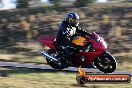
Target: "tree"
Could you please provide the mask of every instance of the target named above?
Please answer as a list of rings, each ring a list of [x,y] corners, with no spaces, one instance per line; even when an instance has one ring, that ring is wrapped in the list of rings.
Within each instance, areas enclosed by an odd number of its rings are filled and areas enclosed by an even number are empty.
[[[123,2],[132,2],[132,0],[109,0],[107,1],[112,1]]]
[[[124,0],[124,2],[128,2],[132,3],[132,0]]]
[[[27,8],[29,5],[29,0],[16,0],[16,8]]]
[[[82,7],[88,5],[90,3],[92,3],[96,1],[97,0],[76,0],[74,4],[74,5],[78,7]]]
[[[48,0],[56,6],[59,6],[62,0]]]

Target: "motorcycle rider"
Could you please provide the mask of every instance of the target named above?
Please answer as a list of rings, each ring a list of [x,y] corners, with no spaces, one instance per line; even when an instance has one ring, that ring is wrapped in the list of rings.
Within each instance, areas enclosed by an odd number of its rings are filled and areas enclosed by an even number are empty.
[[[55,42],[56,40],[55,44],[56,48],[63,52],[63,54],[62,54],[60,59],[62,60],[66,60],[70,61],[70,57],[76,53],[78,52],[76,51],[78,51],[83,48],[83,47],[75,45],[70,41],[71,37],[76,34],[83,36],[92,36],[90,35],[92,34],[88,33],[79,27],[79,17],[77,13],[71,12],[67,14],[66,17],[62,22],[57,33],[56,39]],[[70,63],[69,61],[68,63]]]

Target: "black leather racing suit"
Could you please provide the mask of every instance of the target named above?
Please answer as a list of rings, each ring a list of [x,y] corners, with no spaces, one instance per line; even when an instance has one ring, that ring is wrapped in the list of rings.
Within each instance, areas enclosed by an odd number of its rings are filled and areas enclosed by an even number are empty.
[[[63,58],[67,59],[75,53],[75,50],[72,48],[77,48],[75,45],[74,46],[70,40],[71,36],[75,35],[73,34],[78,34],[82,36],[88,35],[89,36],[92,34],[88,33],[80,28],[79,27],[79,26],[70,25],[67,21],[64,20],[61,24],[58,31],[56,38],[56,44],[55,44],[58,49],[63,51],[64,53],[65,54],[61,56],[63,56]]]

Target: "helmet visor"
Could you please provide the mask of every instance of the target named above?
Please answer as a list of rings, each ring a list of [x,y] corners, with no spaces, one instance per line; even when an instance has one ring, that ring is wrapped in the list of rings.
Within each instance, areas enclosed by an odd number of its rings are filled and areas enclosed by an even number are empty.
[[[72,19],[72,23],[75,23],[73,24],[78,25],[79,24],[79,20],[77,19]]]

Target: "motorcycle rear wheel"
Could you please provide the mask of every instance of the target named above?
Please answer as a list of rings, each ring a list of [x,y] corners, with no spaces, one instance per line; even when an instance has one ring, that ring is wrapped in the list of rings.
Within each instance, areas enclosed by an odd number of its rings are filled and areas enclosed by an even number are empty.
[[[94,63],[97,68],[101,71],[105,73],[111,73],[115,71],[117,63],[114,57],[109,53],[104,53],[104,55],[95,59]]]
[[[51,61],[46,57],[46,60],[47,62],[52,68],[57,69],[64,69],[64,66],[63,68],[62,63],[59,64],[58,62],[58,64]],[[55,50],[51,49],[50,48],[47,52],[49,55],[54,56],[56,52]]]

